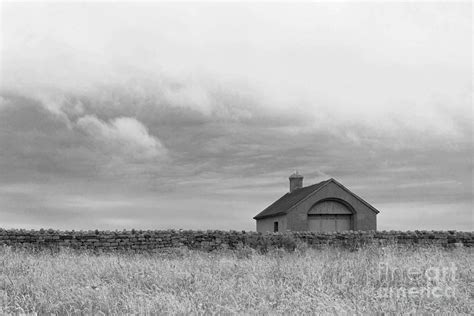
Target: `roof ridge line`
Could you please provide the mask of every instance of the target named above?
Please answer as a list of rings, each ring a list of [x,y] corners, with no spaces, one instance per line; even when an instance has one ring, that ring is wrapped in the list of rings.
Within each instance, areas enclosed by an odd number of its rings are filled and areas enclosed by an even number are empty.
[[[288,211],[292,210],[295,207],[308,198],[317,192],[322,188],[326,186],[329,182],[334,181],[336,181],[332,178],[330,178],[330,179],[322,181],[318,183],[317,183],[313,185],[323,184],[320,186],[316,189],[294,204],[293,206],[288,209]],[[325,182],[324,184],[321,183]]]
[[[288,192],[286,193],[273,203],[252,218],[255,219],[259,219],[273,216],[276,214],[261,214],[263,213],[284,198],[287,197],[289,198],[297,196],[303,192],[300,191],[310,189],[308,193],[298,200],[292,203],[295,204],[290,205],[283,211],[277,212],[280,214],[286,214],[297,205],[301,202],[305,200],[327,184],[330,179],[326,180],[304,187],[300,188],[292,192]],[[316,188],[311,189],[312,186],[316,186]]]
[[[372,210],[377,214],[381,212],[379,211],[374,207],[359,196],[347,188],[342,184],[336,180],[332,178],[330,179],[342,188],[342,189],[351,194],[368,207]]]

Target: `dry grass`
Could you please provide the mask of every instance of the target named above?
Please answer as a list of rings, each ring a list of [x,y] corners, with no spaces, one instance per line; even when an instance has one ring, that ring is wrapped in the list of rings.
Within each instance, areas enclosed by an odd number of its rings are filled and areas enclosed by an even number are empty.
[[[353,313],[397,312],[406,313],[438,312],[447,313],[472,313],[472,294],[473,278],[472,273],[473,251],[467,248],[450,250],[434,248],[411,249],[392,246],[383,248],[370,247],[354,252],[332,249],[314,250],[299,246],[295,252],[289,253],[282,250],[273,250],[266,254],[259,254],[250,249],[228,250],[210,253],[181,249],[149,255],[143,254],[105,254],[97,255],[64,250],[58,253],[38,252],[0,248],[0,313],[53,313],[57,314],[92,313],[122,314],[171,313],[199,314],[206,313],[276,314]],[[400,288],[436,289],[436,297],[425,294],[412,296],[404,295]],[[453,274],[443,278],[435,273],[441,268],[454,266],[456,270],[444,270]],[[384,288],[391,288],[400,292],[382,298]],[[390,268],[394,275],[387,277],[380,265]],[[423,274],[415,276],[410,268],[419,269]],[[446,293],[447,289],[454,289],[454,293]],[[405,272],[412,273],[411,279]]]

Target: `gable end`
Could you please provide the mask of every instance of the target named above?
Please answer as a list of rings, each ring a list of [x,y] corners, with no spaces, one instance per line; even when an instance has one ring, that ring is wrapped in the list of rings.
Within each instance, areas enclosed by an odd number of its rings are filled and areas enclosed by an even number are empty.
[[[339,186],[348,193],[352,195],[365,205],[370,209],[377,214],[379,213],[379,211],[367,202],[357,195],[348,189],[343,185],[336,180],[332,178],[328,181],[331,181],[338,185]]]

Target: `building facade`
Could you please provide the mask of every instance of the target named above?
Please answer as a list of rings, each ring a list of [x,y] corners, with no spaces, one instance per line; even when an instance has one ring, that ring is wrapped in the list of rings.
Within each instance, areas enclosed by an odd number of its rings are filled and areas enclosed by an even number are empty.
[[[303,177],[297,173],[290,175],[290,191],[254,217],[258,232],[308,231],[319,232],[329,232],[354,230],[376,230],[377,224],[377,215],[379,211],[334,179],[330,179],[307,187],[303,187]]]

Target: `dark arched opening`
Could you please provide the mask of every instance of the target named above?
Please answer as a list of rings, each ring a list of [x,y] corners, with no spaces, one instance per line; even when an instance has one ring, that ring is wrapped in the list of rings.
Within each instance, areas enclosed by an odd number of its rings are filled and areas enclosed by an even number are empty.
[[[354,217],[355,211],[351,205],[344,201],[337,199],[325,199],[317,202],[308,210],[308,230],[316,232],[334,232],[354,230]]]

